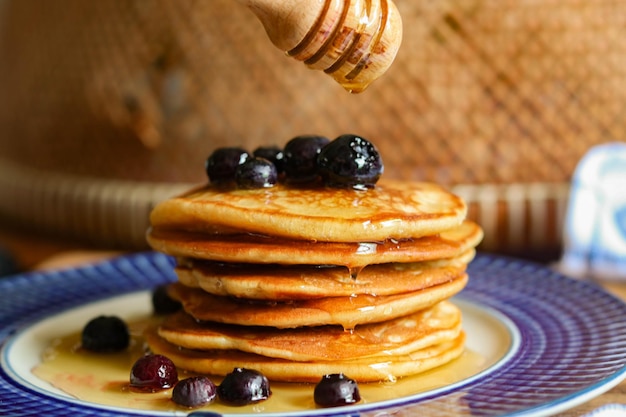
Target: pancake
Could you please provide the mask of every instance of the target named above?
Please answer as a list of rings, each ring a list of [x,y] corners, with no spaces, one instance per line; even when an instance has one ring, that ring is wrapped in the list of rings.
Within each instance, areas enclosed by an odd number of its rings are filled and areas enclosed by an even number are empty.
[[[170,229],[223,234],[235,231],[285,238],[293,240],[308,240],[318,242],[380,242],[391,239],[406,239],[437,234],[461,225],[468,209],[462,199],[436,184],[420,182],[409,182],[381,179],[374,188],[366,190],[343,189],[319,187],[293,187],[280,183],[271,188],[253,189],[230,189],[226,191],[218,187],[209,185],[159,203],[151,212],[150,221],[154,229]]]
[[[347,268],[333,266],[321,267],[306,265],[283,266],[278,265],[230,264],[198,261],[191,259],[180,259],[175,270],[179,281],[189,287],[200,288],[213,295],[252,299],[274,300],[278,301],[319,298],[334,296],[349,296],[361,294],[379,295],[388,295],[415,291],[450,281],[465,271],[467,265],[473,258],[475,251],[471,249],[459,257],[450,259],[412,263],[396,263],[365,266],[358,274],[357,278],[352,277]]]
[[[380,323],[357,326],[351,331],[345,331],[341,326],[327,326],[291,329],[279,329],[268,327],[246,327],[220,324],[209,322],[198,322],[184,312],[168,317],[158,329],[158,334],[170,343],[187,348],[201,350],[238,350],[268,357],[280,358],[298,361],[326,361],[343,360],[385,355],[397,356],[409,354],[414,351],[455,339],[461,331],[461,312],[454,304],[444,301],[430,308],[399,318]]]
[[[483,237],[482,230],[476,223],[466,221],[458,225],[435,235],[401,241],[386,239],[377,242],[371,241],[358,243],[299,241],[281,239],[274,237],[245,234],[232,234],[228,235],[192,233],[152,228],[147,235],[148,242],[156,250],[177,257],[207,259],[224,262],[292,265],[296,264],[317,265],[339,265],[355,268],[373,264],[397,262],[415,262],[456,257],[475,247]]]
[[[184,310],[197,320],[251,326],[267,326],[281,328],[292,328],[304,326],[340,325],[347,329],[353,329],[356,325],[384,321],[410,314],[429,307],[456,294],[463,289],[467,282],[467,275],[464,273],[456,278],[447,282],[420,290],[407,293],[384,296],[377,296],[364,294],[348,297],[331,297],[280,302],[274,301],[255,301],[216,296],[197,288],[186,287],[180,283],[171,284],[167,292],[175,299],[181,302]]]
[[[462,354],[465,341],[459,309],[448,300],[464,288],[468,279],[466,270],[484,233],[477,224],[466,219],[467,207],[463,200],[436,184],[381,179],[372,189],[327,188],[319,185],[293,186],[281,182],[271,188],[245,189],[207,185],[161,202],[152,210],[147,239],[153,249],[176,257],[178,282],[169,285],[168,293],[182,304],[183,310],[164,319],[160,325],[149,329],[145,338],[152,352],[166,355],[181,368],[203,374],[226,375],[236,367],[255,369],[273,381],[318,382],[323,374],[344,373],[360,382],[394,380],[445,364]]]
[[[179,367],[191,372],[209,375],[223,376],[231,372],[236,367],[254,369],[262,373],[272,381],[317,383],[323,374],[344,373],[359,382],[394,381],[399,378],[420,373],[448,363],[461,355],[464,349],[465,335],[462,331],[456,339],[418,350],[405,355],[384,355],[348,360],[318,361],[309,361],[305,362],[274,358],[235,350],[222,350],[204,351],[182,348],[168,342],[159,336],[156,328],[150,328],[145,334],[147,342],[153,352],[167,356]]]

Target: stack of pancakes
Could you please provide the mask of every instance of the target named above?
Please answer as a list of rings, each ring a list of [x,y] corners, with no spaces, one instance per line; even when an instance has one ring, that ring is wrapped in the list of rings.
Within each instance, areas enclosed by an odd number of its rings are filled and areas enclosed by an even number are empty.
[[[461,199],[435,184],[382,180],[374,188],[366,190],[297,187],[281,184],[265,189],[224,189],[209,185],[160,203],[152,212],[148,241],[154,249],[176,257],[178,281],[169,287],[170,295],[181,302],[184,309],[168,317],[146,336],[152,351],[169,356],[179,367],[202,374],[225,375],[235,367],[256,369],[275,381],[317,382],[324,374],[343,373],[360,382],[393,380],[447,363],[461,354],[465,345],[460,310],[448,300],[467,283],[466,267],[483,235],[479,226],[466,219],[466,205]]]

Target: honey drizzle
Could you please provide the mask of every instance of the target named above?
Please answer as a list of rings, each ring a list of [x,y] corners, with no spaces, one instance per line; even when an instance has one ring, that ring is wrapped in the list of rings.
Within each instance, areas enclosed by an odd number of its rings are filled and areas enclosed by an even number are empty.
[[[42,360],[33,370],[34,375],[78,399],[91,403],[118,407],[175,413],[190,410],[176,406],[171,400],[171,389],[155,393],[138,393],[128,389],[128,374],[132,363],[143,354],[144,339],[136,332],[150,323],[152,319],[130,323],[133,340],[131,348],[123,352],[112,354],[100,354],[90,353],[75,347],[79,344],[80,334],[74,333],[52,340],[43,354]],[[397,379],[391,375],[386,382],[359,384],[363,404],[389,400],[412,395],[451,384],[476,374],[485,368],[486,364],[485,358],[467,349],[462,356],[452,362],[418,375]],[[316,409],[313,399],[314,385],[307,383],[272,383],[272,398],[259,404],[235,409],[218,402],[213,403],[194,411],[202,411],[226,414],[235,412],[256,413],[304,412]],[[194,375],[181,369],[179,375],[180,379]],[[222,378],[211,377],[218,384]]]
[[[393,249],[398,249],[402,241],[391,238],[382,242],[367,242],[351,243],[345,242],[339,243],[335,243],[337,250],[341,250],[348,257],[352,251],[352,254],[361,255],[366,255],[376,253],[380,245]],[[228,242],[228,244],[235,246],[238,242],[242,241],[250,243],[254,243],[260,239],[272,239],[272,241],[282,240],[279,238],[273,238],[269,236],[249,233],[239,233],[221,237]],[[247,264],[199,259],[180,256],[177,259],[177,263],[180,267],[193,268],[195,264],[202,265],[203,263],[229,265],[235,267]],[[359,273],[369,264],[362,264],[352,263],[354,264],[332,265],[309,265],[312,267],[325,267],[342,266],[346,267],[352,280],[356,280]],[[298,241],[284,239],[285,243],[312,245],[319,244],[324,245],[325,242]],[[272,264],[259,264],[258,267],[263,268]],[[410,242],[413,239],[403,239]]]
[[[356,281],[358,277],[358,274],[366,267],[364,266],[347,266],[351,279]]]

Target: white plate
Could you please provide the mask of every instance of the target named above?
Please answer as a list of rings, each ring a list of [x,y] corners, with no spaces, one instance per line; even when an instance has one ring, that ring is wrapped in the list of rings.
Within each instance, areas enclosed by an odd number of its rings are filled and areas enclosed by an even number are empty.
[[[292,416],[375,416],[392,414],[400,410],[407,415],[421,414],[431,416],[492,415],[544,416],[556,413],[584,402],[618,384],[626,374],[626,305],[594,285],[565,277],[542,266],[512,259],[481,255],[470,265],[470,284],[455,300],[462,307],[469,349],[478,353],[487,360],[487,369],[448,386],[389,400],[333,409],[283,413]],[[115,311],[127,319],[147,315],[150,305],[148,289],[175,279],[170,258],[160,254],[146,253],[117,259],[90,267],[56,272],[26,274],[0,280],[0,293],[4,299],[0,311],[0,340],[3,344],[0,377],[0,403],[6,415],[91,416],[147,415],[145,411],[113,408],[74,399],[31,373],[32,367],[38,364],[43,350],[62,328],[76,331],[84,325],[85,318],[107,311]]]

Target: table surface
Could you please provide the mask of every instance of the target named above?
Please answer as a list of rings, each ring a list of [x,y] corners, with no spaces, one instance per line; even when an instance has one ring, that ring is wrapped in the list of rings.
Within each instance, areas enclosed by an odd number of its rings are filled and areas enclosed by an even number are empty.
[[[35,237],[3,230],[0,227],[0,245],[14,254],[21,268],[29,270],[44,270],[76,267],[84,264],[102,261],[123,254],[123,252],[114,250],[104,250],[85,247],[79,243],[65,242],[60,243],[54,239]],[[559,414],[560,417],[575,417],[582,416],[601,406],[609,404],[626,404],[626,379],[612,389],[590,401]],[[607,282],[602,284],[606,290],[626,301],[626,283]]]

